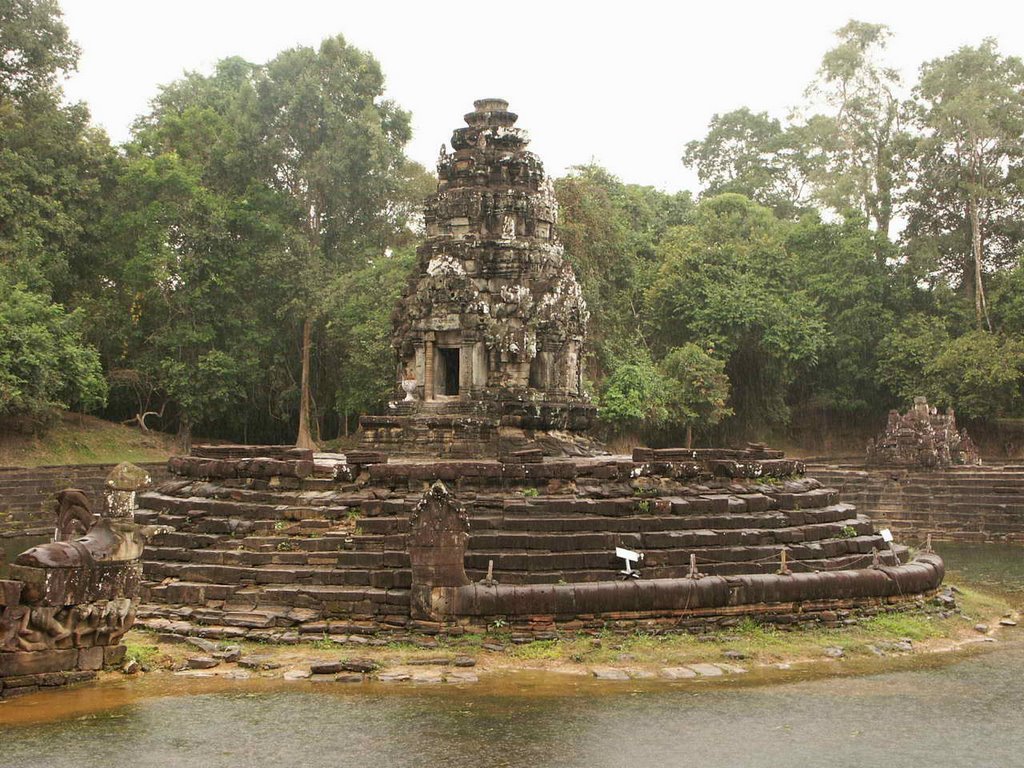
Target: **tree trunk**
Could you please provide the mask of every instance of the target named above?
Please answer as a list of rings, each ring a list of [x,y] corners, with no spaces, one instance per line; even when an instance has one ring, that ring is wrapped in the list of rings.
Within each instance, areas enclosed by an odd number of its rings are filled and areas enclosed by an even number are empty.
[[[977,201],[973,198],[968,201],[971,231],[974,284],[974,298],[976,318],[976,322],[979,329],[986,327],[991,331],[991,325],[988,316],[982,278],[982,265],[983,261],[981,227]]]
[[[310,365],[312,338],[312,319],[307,315],[303,324],[301,385],[298,433],[296,443],[296,447],[304,449],[313,449],[317,448],[311,433],[310,405],[311,401],[310,392]]]
[[[177,437],[177,442],[178,448],[183,455],[188,455],[191,451],[192,444],[191,421],[187,414],[182,413],[179,417]]]
[[[692,425],[687,424],[686,429],[686,449],[692,449]]]

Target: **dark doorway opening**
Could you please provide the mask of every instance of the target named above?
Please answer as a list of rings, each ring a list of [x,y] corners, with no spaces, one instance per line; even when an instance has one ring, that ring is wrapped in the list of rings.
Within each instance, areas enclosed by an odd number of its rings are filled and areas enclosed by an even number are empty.
[[[459,394],[460,361],[460,348],[437,348],[439,368],[438,372],[439,394],[447,396],[454,396]]]

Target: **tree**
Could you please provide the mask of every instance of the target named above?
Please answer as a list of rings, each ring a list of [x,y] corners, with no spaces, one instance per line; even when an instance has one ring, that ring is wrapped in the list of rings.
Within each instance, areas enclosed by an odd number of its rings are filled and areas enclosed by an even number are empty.
[[[666,420],[670,425],[684,427],[686,432],[685,447],[692,448],[692,435],[694,427],[705,428],[715,426],[734,412],[726,405],[730,392],[729,378],[724,372],[725,362],[714,358],[694,343],[689,343],[670,350],[658,366],[666,380],[665,394]]]
[[[600,166],[575,166],[567,176],[556,180],[555,187],[560,209],[559,237],[580,281],[591,316],[588,337],[589,355],[588,374],[594,378],[602,378],[622,363],[633,359],[636,347],[645,345],[639,314],[644,284],[655,265],[657,244],[671,227],[681,224],[694,207],[689,193],[668,194],[650,187],[624,183]]]
[[[816,79],[806,91],[807,98],[822,101],[828,112],[810,117],[803,129],[808,152],[816,161],[809,164],[815,197],[828,207],[841,213],[857,211],[881,234],[888,237],[895,204],[895,196],[906,175],[906,150],[909,140],[901,124],[900,79],[898,71],[883,64],[880,59],[891,33],[887,26],[852,20],[835,32],[839,44],[825,53]]]
[[[22,284],[12,283],[0,274],[0,359],[0,419],[26,417],[38,424],[44,423],[52,409],[76,407],[88,409],[103,405],[106,390],[96,350],[87,344],[82,337],[82,313],[66,313],[61,306],[50,302],[46,297],[30,291]]]
[[[808,214],[787,231],[786,248],[792,254],[798,283],[821,309],[827,331],[816,366],[803,369],[790,394],[790,402],[799,402],[803,410],[816,411],[823,415],[860,416],[888,406],[889,394],[877,378],[876,363],[879,344],[916,295],[916,289],[907,286],[891,264],[897,252],[883,233],[871,230],[860,216],[852,215],[841,221],[823,222],[818,215]]]
[[[96,352],[83,337],[84,314],[73,310],[95,243],[90,225],[103,206],[103,188],[115,160],[105,136],[89,127],[89,115],[83,105],[62,106],[59,77],[77,64],[78,49],[70,40],[57,3],[45,0],[0,0],[0,307],[0,416],[28,416],[40,426],[51,409],[65,407],[93,408],[102,404],[106,395]]]
[[[59,76],[76,65],[78,48],[70,42],[57,3],[44,0],[8,0],[0,3],[0,263],[7,272],[33,290],[48,294],[56,301],[73,307],[79,277],[97,243],[91,236],[90,225],[103,204],[104,185],[116,160],[105,136],[89,126],[89,113],[81,103],[63,107]]]
[[[909,250],[931,253],[937,268],[958,282],[965,296],[973,303],[976,326],[991,328],[984,286],[984,272],[1003,266],[1015,258],[1015,250],[1021,241],[1021,220],[1024,215],[1024,199],[1019,181],[1024,159],[1024,63],[1019,58],[1001,56],[993,39],[987,39],[977,47],[963,47],[949,56],[924,63],[914,94],[915,120],[922,133],[916,152],[916,190],[912,197],[906,238]]]
[[[657,429],[663,426],[668,414],[666,405],[669,383],[654,364],[649,355],[637,354],[635,358],[619,365],[604,381],[599,398],[599,418],[619,429],[639,430],[646,429]]]
[[[388,201],[398,196],[407,162],[402,150],[411,135],[408,114],[382,97],[384,81],[379,64],[372,56],[347,44],[341,35],[325,40],[317,50],[303,46],[283,52],[268,63],[258,85],[260,120],[271,162],[270,186],[289,195],[294,205],[295,247],[301,249],[303,288],[293,304],[294,313],[302,319],[302,369],[297,446],[313,447],[311,380],[313,332],[324,302],[321,287],[329,283],[332,273],[355,266],[369,255],[381,255],[396,224]]]
[[[931,386],[930,396],[937,405],[954,407],[960,415],[970,418],[987,418],[1009,415],[1021,404],[1024,379],[1024,344],[1019,340],[983,330],[976,329],[947,343],[925,369],[925,374]]]
[[[391,343],[392,325],[391,316],[414,262],[414,250],[407,248],[402,251],[383,255],[338,276],[329,291],[324,334],[337,370],[345,372],[336,385],[334,406],[342,421],[344,433],[348,434],[349,414],[368,412],[381,407],[394,393],[395,384],[394,369],[395,355]]]
[[[80,49],[69,39],[67,27],[62,20],[62,13],[56,0],[0,0],[0,100],[30,98],[53,90],[61,73],[75,69]]]
[[[942,349],[949,341],[949,334],[941,318],[920,313],[910,315],[883,337],[879,344],[877,368],[878,377],[901,403],[911,403],[914,397],[923,395],[933,397],[933,389],[926,373],[927,369],[937,357]]]
[[[808,202],[806,182],[809,171],[809,159],[804,150],[804,142],[798,130],[785,129],[781,123],[764,112],[754,113],[744,107],[727,113],[714,115],[710,121],[708,133],[703,140],[695,140],[688,143],[683,157],[684,164],[697,170],[699,181],[705,186],[703,196],[712,197],[725,193],[741,194],[774,211],[782,218],[793,218],[806,208]]]
[[[686,225],[671,230],[659,246],[660,265],[645,294],[645,315],[650,326],[655,355],[691,341],[724,360],[733,389],[732,400],[738,427],[749,435],[787,422],[786,392],[800,366],[814,365],[826,343],[827,333],[821,310],[798,283],[794,259],[785,246],[786,224],[775,218],[771,211],[737,194],[727,194],[703,199]]]

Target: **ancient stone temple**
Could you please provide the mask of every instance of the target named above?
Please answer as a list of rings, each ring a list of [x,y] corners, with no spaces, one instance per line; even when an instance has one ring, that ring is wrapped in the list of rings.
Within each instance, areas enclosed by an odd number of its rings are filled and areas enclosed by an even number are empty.
[[[387,416],[362,419],[366,445],[411,454],[462,456],[503,455],[516,450],[538,448],[548,455],[593,453],[596,447],[581,437],[596,414],[582,390],[581,363],[588,314],[580,288],[557,237],[557,203],[540,159],[526,149],[529,140],[503,99],[476,100],[475,110],[464,117],[467,125],[453,131],[451,153],[443,145],[438,162],[438,188],[425,207],[426,240],[418,249],[418,266],[394,315],[394,344],[397,354],[396,388],[406,395]]]
[[[981,463],[977,449],[965,429],[958,430],[954,412],[950,410],[942,414],[929,405],[925,397],[915,397],[913,407],[904,415],[895,410],[890,411],[886,428],[882,434],[869,442],[867,449],[867,464],[872,465],[932,468],[960,465],[976,465]]]
[[[479,100],[438,160],[439,190],[426,205],[426,236],[410,283],[395,314],[396,388],[406,394],[384,416],[364,417],[362,449],[329,455],[287,446],[198,446],[167,464],[173,478],[141,497],[138,520],[172,528],[147,547],[139,618],[144,627],[170,635],[292,643],[325,636],[339,644],[410,640],[419,633],[454,634],[508,626],[514,642],[554,638],[557,632],[704,631],[733,625],[743,616],[776,625],[839,627],[877,613],[916,607],[934,595],[943,578],[943,560],[928,551],[915,556],[876,530],[871,520],[815,479],[803,477],[804,464],[757,444],[741,449],[634,449],[631,455],[609,456],[585,436],[596,412],[581,389],[581,363],[588,313],[556,236],[557,210],[550,183],[504,100]],[[641,562],[642,577],[623,567],[622,549]]]

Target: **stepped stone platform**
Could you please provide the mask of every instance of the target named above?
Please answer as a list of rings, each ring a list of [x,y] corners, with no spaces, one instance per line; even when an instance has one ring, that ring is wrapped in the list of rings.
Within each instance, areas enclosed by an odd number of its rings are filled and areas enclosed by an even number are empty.
[[[840,490],[843,496],[878,522],[889,525],[895,534],[905,538],[924,540],[928,535],[937,540],[1024,543],[1024,466],[985,467],[977,466],[957,466],[931,470],[896,467],[868,467],[850,464],[815,464],[811,469],[814,476]]]
[[[855,613],[889,610],[933,592],[942,578],[941,559],[908,566],[905,548],[890,549],[867,517],[818,480],[802,476],[804,465],[772,451],[638,451],[632,456],[544,459],[531,455],[518,462],[490,460],[394,460],[368,450],[346,456],[315,454],[218,458],[199,450],[197,455],[170,460],[175,477],[139,497],[138,522],[173,527],[146,547],[139,623],[157,631],[219,638],[244,637],[290,642],[304,635],[328,635],[340,642],[385,642],[372,636],[425,632],[455,632],[502,617],[514,628],[540,635],[562,628],[591,628],[634,623],[697,630],[729,623],[746,614],[783,625],[817,622],[836,627]],[[465,511],[468,533],[460,558],[468,585],[450,598],[462,607],[450,615],[429,617],[416,610],[410,547],[414,511],[437,480]],[[641,581],[618,582],[622,561],[615,557],[616,546],[644,552]],[[788,578],[795,587],[782,589],[776,582]]]
[[[68,465],[33,467],[0,467],[0,537],[49,534],[53,531],[52,506],[53,495],[64,488],[72,487],[82,489],[95,503],[102,499],[105,480],[115,464],[93,464],[89,465]],[[146,463],[140,464],[156,481],[168,477],[165,462],[157,463]]]

